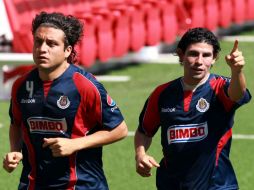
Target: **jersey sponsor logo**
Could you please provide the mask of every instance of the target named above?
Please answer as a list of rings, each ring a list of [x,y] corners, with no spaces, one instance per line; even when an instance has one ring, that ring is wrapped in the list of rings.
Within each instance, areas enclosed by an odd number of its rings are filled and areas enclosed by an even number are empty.
[[[114,112],[117,108],[118,110],[118,108],[115,101],[107,94],[107,103],[111,108],[111,112]]]
[[[206,112],[209,108],[210,104],[205,100],[207,99],[201,98],[200,98],[197,103],[196,105],[196,109],[200,112]]]
[[[174,112],[176,111],[176,108],[174,107],[172,108],[161,108],[161,112],[163,113]]]
[[[64,134],[67,130],[67,124],[65,118],[59,119],[50,118],[44,117],[31,117],[27,119],[28,125],[29,125],[29,129],[31,133],[43,133],[60,134]]]
[[[62,109],[65,109],[69,107],[70,103],[70,102],[67,96],[60,96],[60,97],[57,101],[57,106]]]
[[[116,104],[114,100],[107,94],[107,104],[111,107],[117,106],[116,105]]]
[[[181,125],[176,125],[169,127],[167,132],[168,142],[169,144],[176,143],[193,142],[200,141],[206,138],[208,134],[208,127],[207,122],[199,124]]]

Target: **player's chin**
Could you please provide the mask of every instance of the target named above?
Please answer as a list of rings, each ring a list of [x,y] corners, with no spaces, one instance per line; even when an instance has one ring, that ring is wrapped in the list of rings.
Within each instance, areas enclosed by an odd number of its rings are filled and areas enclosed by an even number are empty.
[[[45,61],[37,61],[36,64],[38,68],[45,68],[45,69],[50,67],[50,63]]]

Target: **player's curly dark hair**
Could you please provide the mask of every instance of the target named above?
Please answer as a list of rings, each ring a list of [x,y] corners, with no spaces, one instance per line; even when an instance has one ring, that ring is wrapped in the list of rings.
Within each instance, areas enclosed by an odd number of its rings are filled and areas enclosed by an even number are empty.
[[[213,54],[215,58],[217,58],[221,50],[219,42],[217,37],[209,30],[205,28],[197,27],[198,28],[194,28],[190,29],[183,35],[178,44],[177,49],[180,49],[184,54],[189,45],[196,43],[204,42],[213,46]]]
[[[50,13],[44,12],[40,12],[40,13],[36,15],[32,22],[32,34],[34,35],[38,27],[42,25],[52,27],[59,29],[61,29],[65,34],[65,39],[64,44],[66,49],[68,45],[72,46],[72,51],[70,55],[67,60],[70,63],[74,63],[76,60],[76,55],[77,53],[74,48],[76,44],[80,41],[83,36],[83,23],[81,23],[78,19],[73,16],[70,15],[66,16],[64,14],[56,12]]]

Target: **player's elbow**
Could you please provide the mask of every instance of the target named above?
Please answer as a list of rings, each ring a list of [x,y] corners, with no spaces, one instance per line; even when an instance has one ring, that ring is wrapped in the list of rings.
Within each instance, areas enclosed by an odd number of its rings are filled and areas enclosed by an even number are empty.
[[[123,121],[118,127],[119,133],[119,137],[118,135],[119,140],[125,138],[128,134],[128,128],[125,122]]]

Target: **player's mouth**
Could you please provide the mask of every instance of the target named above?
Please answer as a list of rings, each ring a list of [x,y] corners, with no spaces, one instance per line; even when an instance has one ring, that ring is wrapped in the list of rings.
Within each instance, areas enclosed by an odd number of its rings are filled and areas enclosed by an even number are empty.
[[[49,59],[45,56],[38,56],[37,59],[42,60],[47,60]]]
[[[48,62],[48,58],[45,56],[38,56],[37,59],[37,61],[42,63],[45,62],[43,63]]]
[[[198,72],[202,72],[204,70],[201,68],[192,68],[193,71]]]

